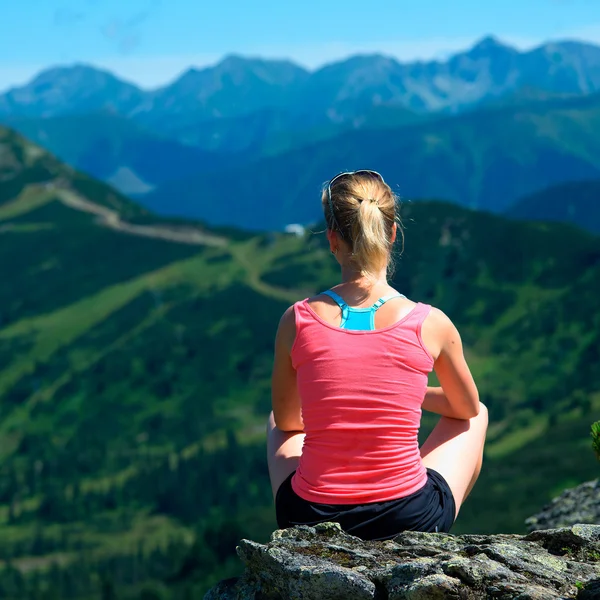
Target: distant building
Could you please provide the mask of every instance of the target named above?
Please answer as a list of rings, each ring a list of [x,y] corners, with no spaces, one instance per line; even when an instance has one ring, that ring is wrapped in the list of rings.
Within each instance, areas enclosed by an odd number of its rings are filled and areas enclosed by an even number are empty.
[[[290,224],[285,227],[285,231],[286,233],[295,235],[299,237],[302,237],[305,233],[305,227],[299,224]]]

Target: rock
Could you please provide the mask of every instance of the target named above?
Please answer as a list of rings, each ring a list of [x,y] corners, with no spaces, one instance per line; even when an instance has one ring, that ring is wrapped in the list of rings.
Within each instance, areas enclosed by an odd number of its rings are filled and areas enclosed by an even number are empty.
[[[568,528],[532,532],[526,536],[512,535],[454,535],[404,532],[391,541],[366,542],[344,533],[337,524],[328,523],[311,527],[303,526],[274,532],[270,542],[265,545],[242,539],[237,549],[246,569],[242,578],[222,582],[205,596],[206,600],[424,600],[496,598],[502,600],[600,599],[600,525],[578,525]]]
[[[538,513],[525,521],[529,531],[545,529],[553,529],[563,527],[569,527],[577,523],[600,524],[600,480],[595,480],[583,484],[577,487],[566,490],[559,496],[555,498]]]
[[[596,579],[586,584],[579,585],[579,592],[577,596],[577,600],[600,600],[600,579]]]

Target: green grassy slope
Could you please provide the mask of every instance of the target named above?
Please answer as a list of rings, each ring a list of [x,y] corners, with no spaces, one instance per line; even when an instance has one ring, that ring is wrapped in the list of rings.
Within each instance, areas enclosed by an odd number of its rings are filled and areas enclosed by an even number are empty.
[[[24,197],[20,198],[21,193],[27,193],[26,188],[37,187],[28,198],[39,205],[48,202],[53,196],[53,189],[57,187],[67,188],[79,193],[99,205],[116,210],[126,218],[133,217],[139,218],[150,213],[111,188],[85,175],[62,163],[44,149],[26,140],[13,130],[0,126],[0,218],[12,218],[22,211]]]
[[[158,226],[157,219],[143,213],[101,184],[85,179],[88,193],[77,191],[77,198],[123,210],[120,226],[71,202],[77,175],[10,132],[2,132],[0,169],[12,173],[0,182],[0,272],[3,276],[0,307],[0,597],[13,600],[62,598],[179,599],[198,597],[212,583],[239,570],[233,547],[241,536],[264,540],[275,525],[264,454],[264,426],[269,407],[269,383],[273,336],[280,315],[290,303],[334,283],[337,274],[322,236],[209,236],[195,224],[163,223],[161,229],[135,229],[132,225]],[[600,329],[593,284],[600,276],[600,239],[569,227],[513,222],[434,201],[405,205],[406,252],[399,262],[394,284],[407,295],[442,307],[459,324],[475,376],[492,418],[483,479],[462,512],[455,531],[523,531],[523,520],[564,486],[591,478],[599,472],[588,441],[589,423],[600,408],[598,340]],[[54,177],[55,187],[40,186],[40,160]],[[164,232],[180,233],[198,230],[198,237],[164,239]]]

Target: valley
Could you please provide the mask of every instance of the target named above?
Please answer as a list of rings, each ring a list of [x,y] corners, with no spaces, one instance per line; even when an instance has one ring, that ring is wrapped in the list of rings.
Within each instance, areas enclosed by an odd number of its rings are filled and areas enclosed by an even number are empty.
[[[198,597],[216,581],[239,572],[233,548],[241,536],[266,541],[275,524],[265,460],[264,426],[270,405],[270,375],[273,339],[279,318],[289,304],[334,284],[337,275],[322,234],[295,235],[210,228],[206,223],[159,218],[101,182],[79,173],[15,133],[0,127],[0,269],[5,283],[0,290],[0,541],[0,596],[8,600],[89,598],[101,591],[102,597],[179,599]],[[523,532],[525,519],[566,486],[597,477],[597,465],[590,447],[589,425],[600,410],[599,331],[596,284],[600,277],[600,238],[570,225],[517,221],[443,202],[422,200],[403,204],[406,251],[398,257],[394,285],[409,297],[441,307],[459,326],[482,398],[490,410],[491,423],[483,476],[461,514],[455,532]],[[304,196],[318,214],[319,195]],[[427,414],[423,436],[434,420]]]

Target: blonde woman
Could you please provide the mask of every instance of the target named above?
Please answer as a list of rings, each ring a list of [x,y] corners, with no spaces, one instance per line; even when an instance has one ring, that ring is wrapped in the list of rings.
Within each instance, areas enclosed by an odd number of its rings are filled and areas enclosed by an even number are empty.
[[[283,314],[276,337],[272,384],[272,411],[268,426],[268,462],[279,528],[329,521],[339,522],[344,530],[363,539],[387,539],[405,530],[448,532],[480,472],[487,425],[487,413],[466,362],[458,330],[444,313],[426,304],[413,302],[389,286],[387,279],[399,220],[397,199],[380,174],[371,170],[337,174],[323,189],[322,201],[330,248],[341,269],[341,282],[330,290],[293,305]],[[420,449],[417,441],[422,409],[442,415],[440,421]],[[434,369],[442,387],[428,388],[428,374]]]

